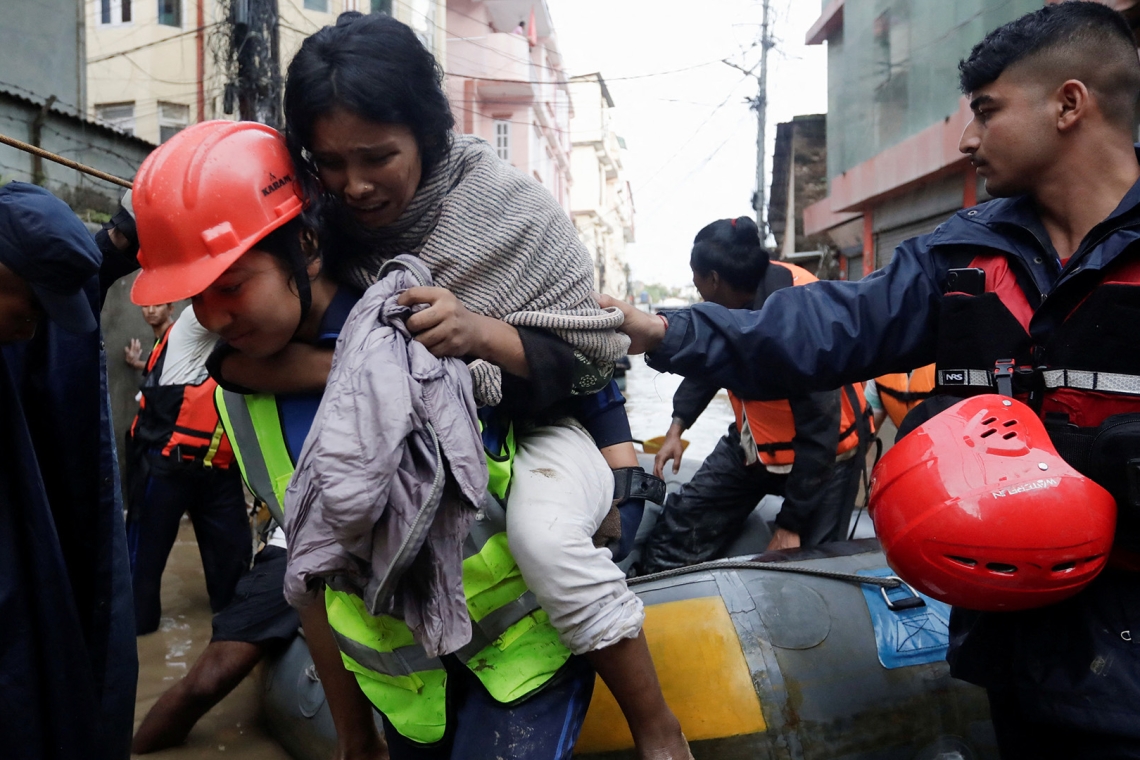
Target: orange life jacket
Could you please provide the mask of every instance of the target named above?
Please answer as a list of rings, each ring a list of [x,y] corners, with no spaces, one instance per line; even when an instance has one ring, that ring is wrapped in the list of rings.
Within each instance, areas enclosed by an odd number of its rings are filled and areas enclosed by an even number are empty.
[[[733,408],[747,465],[761,463],[766,466],[785,466],[794,464],[793,439],[795,435],[795,424],[791,408],[787,400],[763,401],[744,400],[729,391],[729,398]],[[859,446],[859,428],[864,419],[870,431],[869,410],[864,396],[862,383],[844,387],[841,392],[842,402],[839,442],[836,453],[837,457]],[[770,263],[791,270],[793,287],[817,281],[816,277],[806,270],[787,262],[774,261]]]
[[[138,413],[132,423],[129,434],[138,443],[150,449],[158,449],[164,457],[183,463],[196,463],[206,467],[226,469],[232,464],[234,457],[231,445],[220,422],[214,403],[214,393],[217,383],[211,377],[196,385],[159,385],[165,359],[171,328],[161,338],[156,344],[147,363]]]
[[[900,426],[903,419],[909,411],[931,395],[935,385],[935,365],[931,364],[907,373],[896,373],[884,375],[875,379],[876,388],[885,411],[896,427]]]

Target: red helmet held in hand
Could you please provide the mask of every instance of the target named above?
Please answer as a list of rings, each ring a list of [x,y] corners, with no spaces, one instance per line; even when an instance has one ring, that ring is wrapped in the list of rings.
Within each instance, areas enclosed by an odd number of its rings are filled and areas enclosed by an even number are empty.
[[[934,598],[960,607],[988,611],[1029,609],[1055,603],[1079,592],[1104,568],[1112,545],[1116,515],[1115,500],[1106,490],[1068,465],[1056,452],[1040,419],[1025,404],[999,395],[984,395],[968,398],[917,427],[886,453],[872,475],[869,509],[889,564],[906,582]]]

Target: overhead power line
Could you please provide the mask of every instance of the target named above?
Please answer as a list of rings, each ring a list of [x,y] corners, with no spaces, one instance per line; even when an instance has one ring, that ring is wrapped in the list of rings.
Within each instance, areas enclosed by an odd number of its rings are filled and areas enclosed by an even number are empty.
[[[210,24],[157,40],[142,44],[129,49],[87,59],[88,64],[98,63],[103,61],[122,56],[169,42],[184,37],[208,30],[219,25],[220,21],[215,23]]]

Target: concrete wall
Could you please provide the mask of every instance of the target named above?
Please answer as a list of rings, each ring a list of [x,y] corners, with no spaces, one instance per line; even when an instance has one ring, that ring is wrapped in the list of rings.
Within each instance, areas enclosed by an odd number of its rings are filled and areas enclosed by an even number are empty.
[[[143,160],[153,147],[149,144],[51,109],[46,115],[42,131],[41,148],[130,181]],[[46,187],[81,213],[88,210],[112,213],[125,190],[115,185],[44,159],[42,167]],[[41,105],[0,92],[0,132],[21,140],[30,141],[32,122],[40,112]],[[30,182],[33,178],[34,158],[29,154],[6,145],[0,145],[0,183],[15,180]]]
[[[30,96],[47,97],[53,94],[62,102],[79,111],[83,109],[83,84],[85,57],[83,46],[82,5],[75,0],[4,0],[0,5],[0,79],[6,86],[23,88]]]

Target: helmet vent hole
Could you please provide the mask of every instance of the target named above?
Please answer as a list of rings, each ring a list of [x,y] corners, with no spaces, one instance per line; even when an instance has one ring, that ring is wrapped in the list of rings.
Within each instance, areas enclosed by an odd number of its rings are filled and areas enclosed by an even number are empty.
[[[982,424],[985,425],[990,425],[997,421],[997,417],[990,417],[990,418],[983,420]]]
[[[1074,569],[1077,564],[1075,560],[1071,561],[1057,564],[1052,567],[1052,572],[1063,572]]]
[[[954,562],[969,567],[974,567],[978,564],[977,560],[971,558],[951,555],[947,555],[947,558]]]
[[[991,562],[986,564],[986,568],[997,573],[1008,574],[1012,574],[1017,571],[1017,567],[1006,563]]]
[[[993,434],[997,432],[996,430],[991,428],[980,434],[980,438],[986,438]]]
[[[1007,427],[1007,428],[1017,424],[1017,420],[1013,419],[1012,419],[1003,423],[1003,427]]]
[[[1017,433],[1013,431],[1003,434],[1002,438],[1005,440],[1009,440],[1013,438],[1017,437]]]

